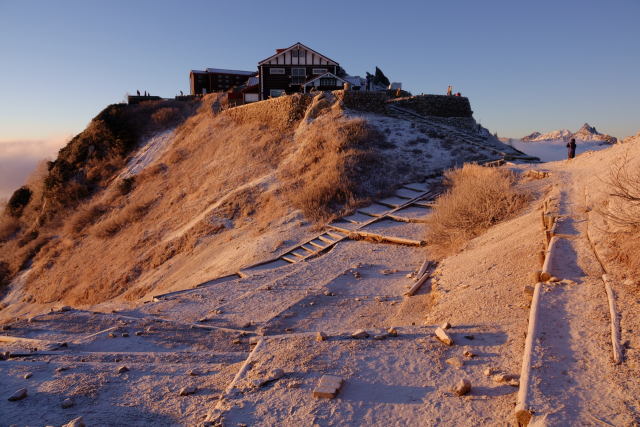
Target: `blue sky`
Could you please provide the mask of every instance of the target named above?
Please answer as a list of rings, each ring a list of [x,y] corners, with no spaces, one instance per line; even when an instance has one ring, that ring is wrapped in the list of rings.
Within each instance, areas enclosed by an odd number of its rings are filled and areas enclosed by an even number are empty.
[[[107,104],[121,101],[126,93],[139,89],[163,96],[173,96],[180,90],[188,92],[188,70],[211,67],[255,70],[257,61],[271,55],[275,49],[300,41],[340,62],[349,73],[363,75],[377,65],[394,81],[399,81],[413,93],[443,93],[449,84],[469,97],[477,120],[500,135],[518,137],[535,130],[546,131],[561,128],[576,130],[586,121],[603,131],[621,137],[640,131],[640,1],[446,1],[365,1],[361,2],[229,1],[58,1],[0,0],[0,141],[45,140],[79,132]]]

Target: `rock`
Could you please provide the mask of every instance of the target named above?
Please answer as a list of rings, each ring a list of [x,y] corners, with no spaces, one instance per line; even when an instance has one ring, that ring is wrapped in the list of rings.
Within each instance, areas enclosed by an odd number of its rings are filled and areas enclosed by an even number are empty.
[[[440,327],[444,330],[447,330],[451,328],[451,324],[448,322],[443,323]]]
[[[119,374],[130,371],[128,367],[123,365],[123,366],[118,367],[116,371]]]
[[[472,358],[476,357],[476,354],[471,351],[467,349],[467,350],[464,351],[463,354],[465,357]]]
[[[72,310],[72,307],[68,306],[63,306],[57,309],[59,310],[57,311],[62,312],[67,312]]]
[[[540,278],[542,273],[542,271],[535,271],[532,273],[532,277],[531,282],[534,284],[540,282]]]
[[[241,328],[245,328],[245,329],[250,327],[252,326],[252,322],[246,322],[241,325]]]
[[[501,373],[497,374],[493,376],[493,381],[497,383],[506,383],[510,385],[516,384],[515,386],[519,385],[519,383],[518,376],[516,375]]]
[[[387,338],[387,334],[377,334],[373,336],[374,341],[375,340],[383,340]]]
[[[354,271],[353,274],[354,278],[359,279],[362,277],[361,273],[357,271]]]
[[[447,359],[445,362],[450,365],[456,368],[460,368],[464,365],[464,361],[456,357],[454,357]]]
[[[393,274],[398,272],[398,270],[396,269],[385,269],[381,271],[381,274],[386,275],[388,275]]]
[[[141,331],[136,331],[135,334],[137,336],[142,336],[144,333]]]
[[[357,297],[354,299],[356,302],[360,302],[361,300],[361,298]]]
[[[26,388],[21,388],[12,394],[8,399],[10,401],[16,401],[21,400],[27,397],[28,393]]]
[[[326,296],[335,296],[335,294],[334,293],[327,290],[326,290],[322,293]]]
[[[259,341],[261,338],[258,336],[253,336],[249,338],[249,344],[252,345],[256,345]]]
[[[390,327],[387,331],[387,335],[391,337],[396,337],[398,336],[398,332],[397,331],[394,327]]]
[[[492,375],[496,372],[495,368],[489,367],[484,369],[483,374],[488,377],[490,377]]]
[[[287,388],[292,389],[296,389],[301,387],[301,383],[297,381],[292,381],[287,384]]]
[[[260,379],[256,379],[251,382],[254,387],[261,387],[272,382],[282,378],[285,374],[283,370],[279,368],[276,368],[269,372],[265,377]]]
[[[551,277],[551,275],[547,272],[542,272],[540,276],[540,280],[544,282],[548,281]]]
[[[369,335],[365,330],[361,329],[360,329],[351,334],[351,337],[355,339],[364,339],[369,337]]]
[[[188,387],[184,387],[179,390],[179,396],[185,396],[190,395],[196,393],[197,390],[196,387],[192,386],[186,386]]]
[[[74,406],[74,401],[72,400],[73,399],[67,398],[62,401],[61,406],[64,409]]]
[[[61,366],[57,368],[56,367],[55,372],[57,372],[57,373],[65,371],[69,369],[67,366]]]
[[[4,331],[10,330],[11,328],[11,326],[9,325],[2,325],[2,328],[0,328]]]
[[[464,335],[464,338],[469,340],[473,340],[474,339],[474,335]]]
[[[120,335],[123,337],[129,337],[129,333],[125,333],[127,332],[123,333]]]
[[[108,335],[108,337],[112,338],[116,338],[116,334],[112,332],[111,331]]]
[[[326,334],[324,332],[318,331],[316,335],[316,341],[321,342],[326,340],[327,338]]]
[[[289,327],[287,328],[285,328],[285,332],[291,333],[292,331],[293,333],[293,328]]]
[[[336,397],[337,394],[342,385],[343,381],[342,377],[331,375],[323,375],[317,385],[312,394],[316,398],[328,398],[330,399]]]
[[[216,309],[214,312],[214,313],[220,315],[218,314],[223,314],[223,310],[221,309]]]
[[[194,369],[190,370],[186,373],[190,376],[198,376],[202,374],[198,371]]]
[[[232,340],[232,343],[235,344],[241,344],[241,339],[237,338],[236,338]]]
[[[86,427],[86,425],[83,420],[83,417],[81,416],[70,421],[66,424],[65,424],[61,427]]]
[[[461,379],[460,381],[456,383],[453,390],[456,395],[461,396],[465,395],[469,393],[471,389],[471,384],[469,380],[467,379]]]
[[[548,281],[551,282],[560,282],[560,279],[558,277],[554,276],[550,277]]]
[[[30,373],[26,373],[23,377],[24,379],[28,379],[32,377],[32,373],[28,372]]]
[[[454,344],[454,342],[452,338],[445,332],[445,330],[440,327],[436,329],[435,334],[438,340],[439,340],[445,344],[450,346]]]
[[[205,317],[198,319],[199,324],[200,323],[204,323],[209,321],[210,319],[208,317]]]

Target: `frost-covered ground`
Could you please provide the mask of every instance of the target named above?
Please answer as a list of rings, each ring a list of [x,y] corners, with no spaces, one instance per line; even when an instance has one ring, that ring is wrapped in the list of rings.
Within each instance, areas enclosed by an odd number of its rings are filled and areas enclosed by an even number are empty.
[[[528,142],[524,142],[520,140],[514,140],[509,144],[517,149],[529,155],[538,157],[541,161],[546,162],[562,160],[567,158],[567,153],[566,142],[562,141]],[[598,151],[611,146],[597,142],[580,141],[577,145],[576,150],[576,155],[578,155],[588,151]]]

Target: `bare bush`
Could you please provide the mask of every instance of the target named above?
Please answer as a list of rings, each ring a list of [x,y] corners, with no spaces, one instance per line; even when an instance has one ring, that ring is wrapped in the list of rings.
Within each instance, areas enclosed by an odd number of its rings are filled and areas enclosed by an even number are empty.
[[[472,164],[465,164],[462,168],[451,170],[445,173],[445,184],[449,189],[436,200],[427,223],[427,239],[431,256],[436,258],[443,257],[456,252],[468,241],[484,232],[493,225],[512,216],[524,207],[530,196],[516,188],[516,175],[511,171],[493,168],[488,168]]]
[[[148,212],[155,200],[151,199],[146,201],[129,205],[128,206],[95,225],[95,234],[101,238],[108,238],[113,236],[130,224],[140,221]]]
[[[74,233],[78,233],[84,230],[88,227],[96,223],[105,214],[110,210],[106,205],[98,203],[90,206],[83,206],[78,209],[72,217],[68,220],[67,224],[68,230]]]
[[[633,274],[640,274],[640,171],[630,165],[629,159],[625,156],[615,167],[611,169],[606,183],[608,187],[610,199],[605,208],[597,208],[597,211],[612,223],[611,235],[608,243],[611,249],[610,260],[625,266]]]
[[[387,174],[381,174],[382,160],[376,148],[386,140],[362,119],[348,119],[329,114],[325,114],[307,127],[298,137],[300,148],[284,167],[281,175],[288,198],[293,205],[302,210],[307,217],[317,221],[326,220],[345,212],[370,199],[389,185]]]

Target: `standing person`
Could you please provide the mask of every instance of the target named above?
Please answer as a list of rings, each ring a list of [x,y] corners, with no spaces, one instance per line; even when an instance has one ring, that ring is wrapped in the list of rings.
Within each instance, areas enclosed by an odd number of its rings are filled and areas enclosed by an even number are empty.
[[[570,142],[569,143],[568,142],[566,146],[568,149],[568,159],[572,159],[575,158],[576,145],[575,138],[571,138]]]
[[[141,91],[137,90],[137,96],[140,96],[140,92]]]
[[[452,87],[450,84],[447,89],[447,95],[450,96],[452,95]]]

